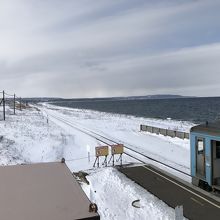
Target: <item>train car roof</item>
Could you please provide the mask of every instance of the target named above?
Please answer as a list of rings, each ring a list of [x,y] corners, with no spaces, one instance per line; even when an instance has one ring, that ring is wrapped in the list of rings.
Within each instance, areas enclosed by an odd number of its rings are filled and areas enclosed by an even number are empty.
[[[201,134],[206,134],[214,136],[220,136],[220,121],[216,121],[218,122],[214,122],[212,123],[208,122],[204,124],[202,124],[192,127],[190,131],[192,132],[203,133]]]
[[[0,167],[0,190],[1,194],[0,199],[0,207],[1,219],[8,220],[16,219],[17,220],[60,220],[89,219],[101,219],[97,213],[89,212],[89,208],[90,202],[78,183],[66,165],[60,162],[54,163],[46,163],[27,165],[3,166]]]

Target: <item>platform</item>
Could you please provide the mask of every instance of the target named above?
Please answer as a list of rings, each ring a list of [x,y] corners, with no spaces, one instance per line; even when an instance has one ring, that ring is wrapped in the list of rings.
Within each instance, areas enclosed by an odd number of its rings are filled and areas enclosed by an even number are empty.
[[[100,219],[98,213],[89,212],[89,208],[90,202],[78,183],[68,168],[65,163],[61,163],[47,163],[31,165],[24,165],[6,166],[0,167],[0,219],[6,220],[10,220],[14,219],[19,220],[60,220],[89,219]]]
[[[213,197],[214,196],[209,197],[206,191],[204,195],[200,189],[196,190],[196,189],[193,185],[191,188],[190,184],[186,184],[182,181],[178,181],[178,178],[171,177],[170,175],[165,174],[159,170],[153,167],[149,166],[138,166],[134,167],[130,167],[118,168],[123,173],[129,178],[133,180],[155,196],[162,200],[168,205],[174,209],[177,205],[183,205],[184,216],[189,219],[196,220],[208,220],[206,219],[219,220],[220,218],[220,199]]]

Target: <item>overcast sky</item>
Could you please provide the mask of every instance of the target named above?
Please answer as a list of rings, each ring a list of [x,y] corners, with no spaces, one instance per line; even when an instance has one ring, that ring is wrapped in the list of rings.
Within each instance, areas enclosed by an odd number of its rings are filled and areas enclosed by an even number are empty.
[[[97,97],[120,96],[159,94],[175,94],[199,96],[220,96],[220,0],[214,0],[71,0],[0,0],[0,89],[12,93],[16,92],[20,96],[28,97],[32,96],[75,97]]]

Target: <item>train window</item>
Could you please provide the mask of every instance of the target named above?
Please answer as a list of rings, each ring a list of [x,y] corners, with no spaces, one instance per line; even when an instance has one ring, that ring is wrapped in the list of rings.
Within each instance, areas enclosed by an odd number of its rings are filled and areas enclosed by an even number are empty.
[[[204,140],[202,138],[198,138],[197,141],[197,149],[198,153],[197,151],[198,154],[203,154],[204,152]]]
[[[216,158],[220,158],[220,141],[216,141]]]

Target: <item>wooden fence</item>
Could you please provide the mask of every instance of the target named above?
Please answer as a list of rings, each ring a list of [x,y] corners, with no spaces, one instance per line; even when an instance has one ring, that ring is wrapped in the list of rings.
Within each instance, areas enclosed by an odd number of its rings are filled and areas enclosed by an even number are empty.
[[[160,134],[166,136],[173,137],[177,137],[183,139],[189,139],[189,133],[178,131],[167,129],[161,128],[145,125],[140,125],[140,131],[145,131],[156,134]]]

